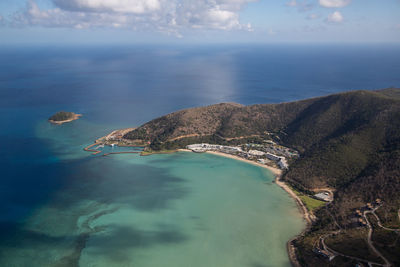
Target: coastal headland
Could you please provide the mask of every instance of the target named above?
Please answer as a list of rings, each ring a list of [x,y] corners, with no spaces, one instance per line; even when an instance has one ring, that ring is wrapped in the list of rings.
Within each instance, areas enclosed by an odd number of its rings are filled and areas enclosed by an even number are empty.
[[[95,142],[85,147],[84,150],[88,152],[92,152],[92,155],[96,155],[102,152],[100,148],[106,145],[110,146],[131,147],[141,147],[147,145],[143,142],[134,140],[130,140],[123,138],[126,133],[135,129],[136,128],[125,128],[123,129],[118,129],[113,131],[107,135],[102,137],[95,140]],[[130,152],[128,151],[122,151],[120,152],[113,152],[102,154],[105,156],[115,154],[142,153],[135,151]]]
[[[246,106],[233,103],[224,103],[203,107],[182,110],[157,118],[131,130],[118,131],[99,139],[99,144],[116,145],[140,145],[144,147],[143,154],[170,153],[185,148],[197,153],[212,153],[241,160],[267,168],[276,174],[276,183],[293,197],[303,213],[308,226],[300,235],[288,242],[288,252],[294,266],[350,266],[371,264],[381,266],[400,266],[400,239],[396,237],[397,231],[385,232],[381,229],[399,229],[400,185],[400,89],[389,88],[375,91],[359,90],[281,104],[261,104]],[[378,219],[369,218],[376,213]],[[386,228],[380,227],[377,221]]]
[[[267,169],[275,176],[275,183],[288,193],[290,197],[294,199],[303,217],[307,224],[306,229],[309,228],[315,219],[315,215],[306,206],[296,193],[283,181],[281,179],[284,170],[280,169],[278,165],[273,161],[269,160],[265,157],[266,153],[254,150],[249,150],[252,152],[242,153],[231,153],[229,147],[219,146],[221,147],[220,151],[214,150],[204,150],[203,152],[240,161]],[[104,145],[129,146],[145,145],[143,152],[115,152],[102,154],[102,156],[117,154],[140,153],[141,156],[147,156],[155,154],[169,154],[179,152],[189,152],[198,153],[197,149],[189,149],[192,147],[197,145],[188,146],[186,148],[171,150],[160,150],[156,151],[149,149],[149,145],[142,142],[133,141],[123,138],[125,134],[136,128],[127,128],[113,131],[109,134],[94,141],[94,143],[84,148],[84,150],[90,152],[94,155],[100,154],[103,151],[92,147],[103,147]],[[294,246],[291,244],[292,238],[287,244],[288,255],[293,265],[300,266],[297,260]],[[274,155],[275,159],[281,160],[283,158],[275,155]],[[263,157],[262,161],[258,156],[262,154]],[[182,138],[177,138],[174,140],[181,139]],[[271,146],[272,142],[268,144]],[[288,167],[284,167],[285,170]],[[272,147],[276,145],[275,143]]]
[[[315,216],[307,208],[300,198],[294,192],[290,187],[285,184],[285,182],[280,179],[284,171],[269,161],[269,165],[257,161],[257,157],[244,158],[238,154],[225,153],[220,151],[203,151],[210,154],[226,157],[244,162],[264,168],[272,172],[275,177],[275,183],[283,189],[295,200],[299,207],[299,208],[308,224],[311,224],[315,220]],[[84,148],[84,150],[90,152],[94,155],[101,153],[102,151],[98,149],[92,149],[96,146],[112,145],[123,146],[130,146],[135,147],[139,145],[146,145],[142,142],[136,142],[122,137],[126,134],[136,128],[126,128],[124,129],[114,130],[109,134],[94,141],[94,143]],[[103,155],[134,153],[139,153],[143,156],[148,156],[154,154],[169,154],[179,152],[196,152],[188,148],[172,150],[164,150],[156,151],[150,150],[145,148],[142,152],[117,152],[107,153]]]

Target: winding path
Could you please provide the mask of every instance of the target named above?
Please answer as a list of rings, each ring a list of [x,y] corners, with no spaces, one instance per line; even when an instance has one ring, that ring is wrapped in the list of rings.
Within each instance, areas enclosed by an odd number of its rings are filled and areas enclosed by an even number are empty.
[[[375,211],[370,212],[374,215],[377,220],[378,226],[384,229],[389,231],[400,232],[400,229],[396,229],[390,228],[383,226],[379,217],[375,212]],[[400,208],[398,213],[399,217],[399,221],[400,219]]]
[[[378,215],[374,212],[382,206],[380,205],[371,210],[364,211],[363,216],[366,222],[369,229],[368,234],[368,244],[375,253],[377,255],[384,261],[384,264],[374,262],[356,257],[351,256],[343,254],[332,249],[327,246],[324,239],[332,235],[340,233],[342,231],[341,229],[337,231],[321,236],[320,239],[323,249],[336,256],[341,256],[352,259],[367,263],[370,266],[374,265],[388,267],[393,265],[377,250],[373,244],[372,238],[373,228],[367,217],[367,214],[371,214],[374,215],[378,222],[378,226],[384,229],[389,231],[393,231],[399,233],[400,229],[394,229],[383,226]],[[399,208],[398,213],[399,221],[400,219],[400,210]]]
[[[321,237],[321,242],[324,250],[325,250],[335,255],[336,256],[340,256],[363,262],[365,262],[370,266],[374,265],[381,266],[387,266],[380,263],[373,262],[368,260],[356,257],[343,254],[332,249],[327,246],[325,242],[325,238],[331,235],[340,233],[342,231],[340,230],[335,232],[334,232]]]
[[[376,210],[382,206],[378,206],[372,210],[364,211],[363,216],[366,222],[369,229],[368,236],[368,244],[375,253],[376,254],[381,258],[382,258],[385,263],[383,266],[391,266],[390,262],[388,261],[386,257],[385,257],[377,250],[373,244],[372,239],[373,228],[366,215],[367,214],[369,213],[374,215],[377,217],[375,213]]]

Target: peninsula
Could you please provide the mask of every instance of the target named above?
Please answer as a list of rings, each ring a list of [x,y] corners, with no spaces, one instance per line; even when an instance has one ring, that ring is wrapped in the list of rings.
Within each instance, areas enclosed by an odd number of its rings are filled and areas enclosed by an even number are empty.
[[[376,91],[353,91],[287,103],[275,104],[261,104],[246,106],[234,103],[225,103],[178,111],[158,118],[133,129],[115,132],[102,139],[96,144],[107,143],[126,145],[131,144],[145,144],[144,152],[174,151],[181,149],[189,149],[195,152],[221,153],[281,169],[281,174],[276,183],[293,195],[307,214],[308,228],[288,244],[290,258],[295,266],[379,266],[400,266],[400,109],[400,89],[390,88]]]
[[[83,115],[70,112],[60,111],[53,115],[48,119],[49,122],[55,124],[61,124],[73,121],[78,119]]]

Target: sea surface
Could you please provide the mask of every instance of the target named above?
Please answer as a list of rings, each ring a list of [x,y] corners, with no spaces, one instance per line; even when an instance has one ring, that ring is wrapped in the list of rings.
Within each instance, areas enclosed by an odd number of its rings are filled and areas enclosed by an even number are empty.
[[[214,155],[183,152],[169,155],[156,155],[144,157],[134,154],[95,156],[83,151],[84,147],[114,129],[137,126],[160,115],[180,109],[223,102],[238,102],[244,104],[285,102],[350,90],[400,87],[400,47],[393,45],[350,45],[168,46],[96,46],[64,47],[24,46],[14,47],[0,46],[0,266],[214,266],[261,266],[289,266],[285,243],[304,228],[304,222],[293,200],[273,182],[273,176],[268,170],[238,161]],[[63,125],[51,125],[46,121],[49,116],[61,109],[83,114],[82,119]]]

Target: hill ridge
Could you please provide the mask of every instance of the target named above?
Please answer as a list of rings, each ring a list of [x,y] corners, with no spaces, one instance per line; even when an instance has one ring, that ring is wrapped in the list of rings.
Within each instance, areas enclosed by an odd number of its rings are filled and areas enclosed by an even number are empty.
[[[325,261],[315,257],[313,250],[316,235],[323,235],[333,230],[337,224],[346,231],[347,238],[354,238],[353,225],[354,210],[359,209],[369,202],[381,199],[384,203],[381,209],[388,217],[394,216],[400,206],[400,131],[400,89],[390,88],[374,91],[358,90],[291,102],[275,104],[257,104],[246,106],[233,103],[224,103],[178,111],[155,119],[127,133],[124,138],[149,142],[149,147],[154,150],[183,148],[189,144],[205,142],[213,144],[241,144],[261,141],[266,138],[300,151],[300,158],[292,161],[289,169],[282,177],[283,181],[305,194],[312,193],[312,189],[328,187],[335,189],[335,198],[332,203],[316,211],[318,219],[309,232],[295,241],[298,252],[298,257],[301,262],[311,262],[310,266],[328,266]],[[391,255],[392,262],[400,264],[400,257]],[[400,251],[400,240],[395,247]],[[345,237],[343,242],[351,242]],[[372,252],[365,250],[366,255]],[[337,266],[343,266],[341,261]],[[331,262],[329,266],[336,266]],[[247,138],[236,139],[243,136]]]

